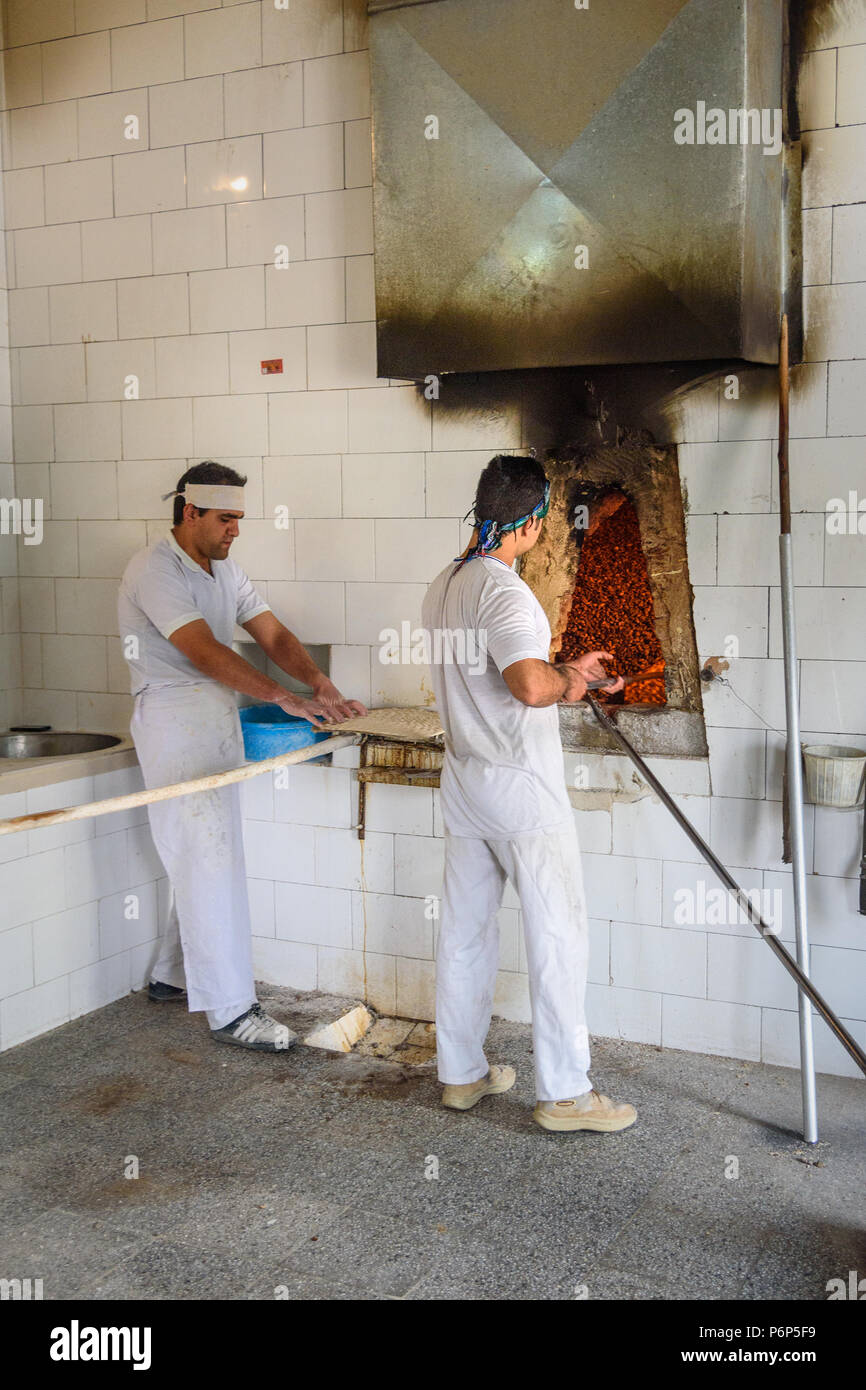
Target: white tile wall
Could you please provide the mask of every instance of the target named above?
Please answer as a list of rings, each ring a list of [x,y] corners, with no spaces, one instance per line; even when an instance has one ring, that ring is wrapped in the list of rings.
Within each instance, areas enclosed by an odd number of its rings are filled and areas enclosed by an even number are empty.
[[[367,7],[359,0],[294,0],[286,11],[256,0],[210,0],[9,0],[7,20],[4,215],[9,234],[8,304],[16,486],[45,494],[44,544],[0,550],[0,640],[7,673],[0,714],[86,727],[123,726],[130,709],[116,635],[115,586],[130,553],[167,529],[160,495],[196,459],[211,453],[249,472],[250,509],[236,553],[301,640],[331,644],[332,677],[361,700],[416,702],[426,691],[424,670],[380,663],[380,631],[418,622],[425,585],[455,550],[479,470],[493,451],[520,448],[524,421],[516,403],[455,415],[375,373]],[[866,568],[858,535],[827,535],[827,500],[862,492],[866,407],[866,110],[863,99],[866,26],[843,10],[814,21],[799,90],[807,159],[804,175],[807,361],[792,370],[791,458],[804,729],[866,745],[862,718]],[[652,765],[744,885],[783,893],[782,936],[791,938],[790,871],[781,863],[780,736],[785,721],[778,600],[775,372],[744,367],[735,402],[711,382],[680,404],[669,424],[680,453],[699,654],[732,654],[726,682],[703,688],[710,766]],[[243,789],[256,967],[261,979],[368,996],[378,1009],[432,1016],[434,923],[424,910],[441,889],[442,829],[437,795],[419,787],[371,786],[363,850],[355,834],[357,749],[326,767],[295,768],[284,791],[262,777]],[[676,922],[674,893],[715,882],[664,808],[650,796],[576,813],[593,929],[588,1011],[593,1032],[795,1064],[797,1020],[787,979],[747,923]],[[166,884],[145,822],[114,819],[1,841],[0,1046],[9,1046],[143,983],[165,909]],[[862,1032],[866,953],[857,907],[858,816],[808,809],[813,970],[852,1028]],[[495,1007],[507,1017],[527,1018],[529,1003],[516,899],[510,891],[501,915],[502,955]],[[633,785],[622,759],[595,758],[592,786]],[[848,1059],[817,1027],[819,1065],[845,1072]],[[0,376],[0,469],[10,400]],[[261,360],[282,357],[283,374],[263,378]],[[289,531],[272,527],[274,507],[288,506]],[[53,795],[96,795],[97,783]]]

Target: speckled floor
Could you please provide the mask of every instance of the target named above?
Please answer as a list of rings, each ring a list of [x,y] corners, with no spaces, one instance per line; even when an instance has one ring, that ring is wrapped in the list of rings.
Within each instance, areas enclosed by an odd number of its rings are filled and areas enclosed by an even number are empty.
[[[799,1140],[799,1077],[791,1070],[597,1039],[592,1076],[597,1088],[638,1106],[638,1124],[619,1135],[549,1135],[533,1125],[530,1029],[520,1024],[494,1023],[488,1056],[517,1066],[517,1087],[463,1115],[442,1109],[434,1071],[363,1057],[340,1057],[301,1047],[274,1057],[214,1044],[202,1020],[177,1005],[152,1005],[139,993],[0,1056],[0,1278],[42,1278],[45,1299],[707,1299],[826,1299],[827,1280],[866,1272],[866,1084],[822,1075],[817,1082],[822,1141],[810,1149]],[[317,1001],[265,987],[260,997],[279,1017],[303,1027]]]

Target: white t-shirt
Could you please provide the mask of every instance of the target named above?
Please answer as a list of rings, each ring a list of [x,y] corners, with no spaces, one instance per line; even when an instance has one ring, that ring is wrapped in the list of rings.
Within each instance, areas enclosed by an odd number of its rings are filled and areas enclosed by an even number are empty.
[[[121,581],[118,602],[119,630],[130,670],[132,695],[136,695],[143,690],[197,683],[208,679],[169,639],[173,632],[191,621],[205,619],[217,641],[231,647],[235,624],[242,624],[269,608],[243,570],[230,558],[210,561],[213,574],[209,574],[179,546],[172,534],[133,555]]]
[[[437,709],[444,727],[446,748],[441,779],[441,801],[445,834],[491,839],[574,826],[573,815],[566,788],[557,706],[528,707],[513,696],[500,672],[518,660],[532,658],[548,662],[551,636],[548,620],[531,590],[510,567],[492,557],[478,557],[459,567],[450,563],[431,584],[422,605],[422,618]]]

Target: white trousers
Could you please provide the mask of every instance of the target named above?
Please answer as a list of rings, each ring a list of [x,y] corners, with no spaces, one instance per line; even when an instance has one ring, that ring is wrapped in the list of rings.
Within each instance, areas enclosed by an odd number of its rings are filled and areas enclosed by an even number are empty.
[[[156,849],[169,877],[172,893],[167,928],[151,978],[187,990],[190,1011],[206,1011],[211,1028],[221,1027],[246,1011],[255,1000],[251,952],[251,934],[238,785],[232,785],[147,806],[150,826]],[[136,697],[130,728],[147,788],[152,788],[235,768],[244,762],[243,741],[235,694],[226,687],[206,683],[146,691]]]
[[[445,1084],[467,1084],[484,1077],[489,1069],[483,1046],[491,1019],[499,955],[498,914],[506,880],[510,879],[520,899],[528,966],[537,1100],[554,1101],[588,1092],[589,1042],[584,1009],[588,956],[588,926],[578,841],[575,828],[495,840],[446,836],[444,882],[437,959],[436,1025],[439,1080]]]

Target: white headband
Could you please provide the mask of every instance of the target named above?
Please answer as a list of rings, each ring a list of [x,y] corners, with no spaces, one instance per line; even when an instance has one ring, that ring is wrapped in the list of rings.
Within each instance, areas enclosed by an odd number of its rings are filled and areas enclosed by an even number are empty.
[[[245,511],[243,486],[186,483],[183,488],[164,495],[162,501],[174,496],[183,496],[184,501],[202,509],[215,509],[223,511]]]

